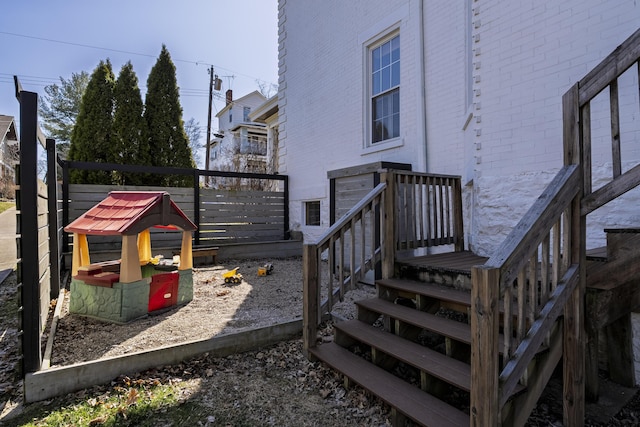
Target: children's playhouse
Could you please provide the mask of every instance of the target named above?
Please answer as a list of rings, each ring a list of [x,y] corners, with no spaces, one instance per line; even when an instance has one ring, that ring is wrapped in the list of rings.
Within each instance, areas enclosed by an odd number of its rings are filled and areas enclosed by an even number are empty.
[[[192,254],[192,233],[197,227],[172,200],[168,192],[149,192],[113,191],[102,201],[64,228],[66,232],[73,233],[72,280],[70,288],[70,312],[77,314],[118,323],[125,323],[150,313],[189,302],[193,297]],[[182,233],[181,254],[170,261],[152,257],[150,227],[160,227]],[[122,239],[120,259],[91,264],[87,235],[107,236],[120,235]]]

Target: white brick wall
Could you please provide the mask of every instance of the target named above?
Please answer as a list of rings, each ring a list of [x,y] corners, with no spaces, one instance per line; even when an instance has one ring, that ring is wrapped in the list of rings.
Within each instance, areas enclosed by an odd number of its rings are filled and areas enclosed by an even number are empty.
[[[480,107],[474,111],[482,117],[481,134],[476,140],[482,148],[477,151],[476,176],[475,199],[471,240],[475,251],[489,253],[500,241],[490,230],[501,224],[504,234],[511,229],[503,224],[515,225],[521,211],[526,210],[540,193],[540,180],[544,186],[562,164],[562,95],[640,26],[640,5],[627,1],[598,2],[588,1],[509,2],[508,8],[499,0],[477,0],[472,2],[479,12],[473,19],[481,24],[474,25],[475,44],[480,50],[480,55],[475,56],[481,81],[473,86],[481,91]],[[611,164],[609,102],[608,93],[599,97],[592,107],[592,120],[594,176],[605,176],[606,164]],[[621,98],[621,121],[626,124],[622,131],[623,160],[638,160],[640,156],[638,106],[637,92],[633,91],[631,96]],[[598,227],[629,222],[622,214],[617,217],[599,212],[590,221],[592,242],[601,242],[604,235]],[[515,215],[509,220],[488,213],[494,208],[509,210]],[[621,93],[636,75],[634,71],[620,81]],[[497,185],[508,176],[512,189]],[[510,193],[510,197],[503,198],[504,191]]]
[[[381,160],[412,163],[414,170],[463,175],[469,209],[465,210],[468,242],[479,252],[489,253],[510,227],[489,238],[482,226],[492,230],[495,217],[487,214],[485,207],[506,209],[512,217],[501,224],[515,224],[562,164],[562,94],[640,26],[640,6],[631,1],[555,0],[542,2],[485,0],[446,1],[390,0],[354,0],[346,1],[280,0],[280,171],[291,176],[291,227],[316,235],[328,224],[328,186],[327,171]],[[402,59],[401,106],[402,147],[367,154],[362,150],[365,131],[365,72],[363,40],[381,30],[393,16],[400,16],[401,52]],[[603,167],[610,162],[608,97],[603,95],[592,111],[595,162]],[[634,125],[623,129],[622,148],[627,161],[640,157],[637,94],[621,99],[621,115]],[[307,230],[301,227],[303,200],[322,200],[323,227]],[[498,187],[509,197],[499,196],[491,185],[505,181],[515,188]],[[424,37],[422,41],[420,11],[423,7]],[[422,83],[427,97],[422,101]],[[469,93],[469,78],[473,82]]]
[[[328,224],[329,193],[327,171],[377,161],[387,161],[417,164],[424,163],[423,147],[417,143],[418,94],[415,88],[418,78],[417,49],[417,2],[376,0],[372,1],[341,1],[319,2],[311,0],[281,1],[280,30],[280,144],[284,167],[281,171],[290,176],[291,223],[293,229],[302,229],[307,236],[317,236]],[[363,122],[365,105],[363,80],[366,68],[363,41],[394,22],[394,16],[399,16],[401,45],[401,135],[405,143],[402,147],[366,154],[363,150],[365,127]],[[322,212],[322,227],[302,227],[302,203],[307,200],[321,200]]]

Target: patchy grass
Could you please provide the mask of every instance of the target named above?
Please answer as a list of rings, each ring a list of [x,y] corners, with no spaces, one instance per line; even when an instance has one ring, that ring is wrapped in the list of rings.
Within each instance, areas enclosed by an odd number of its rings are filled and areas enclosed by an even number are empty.
[[[1,213],[15,206],[15,203],[11,202],[1,202],[0,200],[0,213]]]
[[[99,390],[88,390],[90,393],[79,392],[65,398],[56,398],[51,401],[27,405],[19,416],[8,420],[2,425],[19,426],[57,427],[68,426],[146,426],[169,425],[178,426],[207,425],[209,410],[195,402],[184,401],[181,397],[182,382],[162,384],[158,379],[140,379],[134,380],[124,377],[119,380],[117,385]]]

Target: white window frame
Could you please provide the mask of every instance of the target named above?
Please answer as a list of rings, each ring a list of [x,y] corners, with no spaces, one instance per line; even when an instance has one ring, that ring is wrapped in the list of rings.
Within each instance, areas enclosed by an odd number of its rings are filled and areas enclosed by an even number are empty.
[[[401,105],[402,101],[402,40],[399,21],[394,25],[389,27],[384,31],[369,39],[363,44],[364,72],[364,119],[365,127],[364,132],[365,142],[364,140],[363,154],[365,154],[398,147],[403,145],[402,128],[402,109]],[[379,141],[373,143],[373,100],[374,96],[373,92],[373,78],[372,55],[374,50],[398,36],[400,36],[400,75],[399,84],[388,89],[384,92],[390,92],[394,90],[399,90],[399,101],[400,105],[399,110],[400,115],[399,126],[399,134],[394,137]],[[376,94],[375,96],[380,96],[380,94]]]

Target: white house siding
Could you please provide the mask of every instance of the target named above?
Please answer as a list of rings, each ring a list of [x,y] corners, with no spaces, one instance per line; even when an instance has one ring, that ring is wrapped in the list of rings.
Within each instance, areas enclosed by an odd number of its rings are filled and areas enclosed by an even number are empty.
[[[559,0],[541,2],[492,0],[434,1],[344,1],[280,0],[280,170],[291,177],[291,228],[303,230],[307,236],[318,236],[328,225],[328,188],[327,171],[381,160],[413,164],[413,170],[462,175],[465,186],[465,213],[466,239],[471,249],[484,256],[491,253],[535,200],[562,164],[562,95],[640,26],[640,5],[633,1]],[[403,147],[369,153],[362,149],[365,137],[365,86],[364,42],[397,20],[401,23],[401,122]],[[608,98],[606,94],[592,107],[594,176],[598,181],[606,177],[611,163],[609,137]],[[625,160],[639,159],[637,91],[628,96],[621,98],[622,152]],[[593,214],[589,221],[590,246],[604,244],[603,227],[636,224],[637,215],[615,217],[611,209]],[[304,200],[322,200],[322,227],[304,228],[302,222]],[[621,91],[636,76],[630,73],[621,80]]]
[[[329,182],[326,171],[381,161],[413,164],[413,170],[426,170],[423,128],[419,123],[424,115],[424,109],[421,105],[420,83],[422,79],[419,50],[420,2],[403,0],[347,1],[280,0],[280,101],[279,106],[280,128],[280,172],[290,176],[290,208],[292,229],[303,231],[306,239],[316,239],[329,225]],[[368,151],[363,149],[366,130],[365,117],[366,106],[364,80],[366,72],[365,43],[395,24],[399,22],[401,58],[401,84],[400,88],[402,146],[381,151]],[[321,200],[321,227],[304,227],[303,203],[310,200]]]

